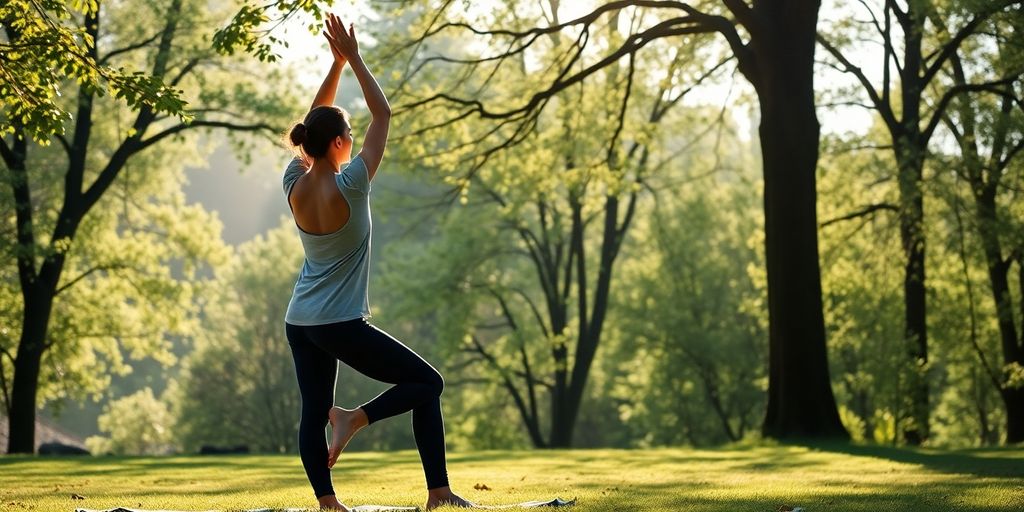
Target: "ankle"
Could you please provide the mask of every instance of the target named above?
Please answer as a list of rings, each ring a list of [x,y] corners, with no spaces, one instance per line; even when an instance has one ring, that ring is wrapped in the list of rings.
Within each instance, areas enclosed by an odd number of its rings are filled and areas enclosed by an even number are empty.
[[[428,489],[428,499],[444,499],[452,497],[453,494],[449,486],[440,487],[431,489]]]
[[[354,410],[354,424],[357,430],[358,429],[368,426],[369,422],[368,416],[362,407],[360,407]]]
[[[339,502],[334,494],[329,495],[325,495],[318,498],[319,505],[331,505]]]

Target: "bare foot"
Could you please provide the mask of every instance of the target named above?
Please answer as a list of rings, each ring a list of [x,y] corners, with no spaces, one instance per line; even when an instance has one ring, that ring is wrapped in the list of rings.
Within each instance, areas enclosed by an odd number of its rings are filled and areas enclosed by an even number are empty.
[[[333,468],[333,466],[342,452],[356,432],[368,424],[368,419],[364,411],[361,409],[350,410],[335,406],[329,412],[329,420],[332,432],[328,456],[328,468]]]
[[[335,495],[322,496],[319,500],[320,506],[320,510],[329,510],[347,512],[351,511],[339,501],[337,499]]]
[[[440,506],[449,506],[465,508],[475,508],[477,505],[449,491],[444,495],[436,495],[432,494],[429,496],[424,508],[428,511]]]

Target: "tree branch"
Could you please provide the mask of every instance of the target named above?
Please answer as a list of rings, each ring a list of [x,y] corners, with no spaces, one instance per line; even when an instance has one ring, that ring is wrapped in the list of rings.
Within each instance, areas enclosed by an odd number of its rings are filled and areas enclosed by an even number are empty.
[[[896,205],[885,203],[880,203],[866,206],[859,210],[852,213],[825,221],[819,224],[819,227],[823,228],[835,223],[868,215],[880,210],[898,211],[899,209]]]
[[[603,4],[587,14],[572,20],[543,27],[536,27],[521,31],[516,31],[504,29],[478,29],[466,23],[460,22],[447,22],[432,30],[428,30],[421,37],[398,49],[401,50],[418,43],[449,28],[463,28],[477,35],[486,36],[505,36],[520,39],[530,36],[556,33],[571,26],[582,25],[587,28],[603,14],[629,7],[669,8],[687,11],[696,11],[691,7],[683,2],[664,0],[618,0]]]
[[[522,116],[538,107],[541,103],[565,89],[581,81],[592,74],[617,61],[623,56],[635,52],[651,41],[656,39],[678,35],[713,32],[717,29],[695,24],[694,18],[687,16],[667,20],[643,32],[629,36],[624,44],[601,60],[566,78],[566,74],[580,54],[566,65],[559,76],[548,88],[534,94],[523,106],[500,112],[488,110],[480,100],[459,98],[443,93],[439,93],[424,99],[399,107],[396,111],[407,111],[439,100],[443,100],[463,106],[468,107],[480,117],[486,119],[501,119]],[[682,27],[677,25],[688,25]]]
[[[490,364],[497,370],[506,388],[512,396],[517,408],[528,428],[533,432],[539,433],[539,428],[537,428],[537,422],[538,418],[532,417],[520,393],[506,373],[504,369],[491,354],[489,354],[475,335],[471,335],[470,337],[474,347],[486,360]]]
[[[37,278],[36,263],[36,246],[29,178],[25,165],[27,146],[26,138],[20,123],[14,120],[15,130],[13,145],[9,150],[5,144],[0,145],[7,167],[12,174],[8,181],[11,187],[14,200],[17,241],[16,254],[20,288],[25,299]]]
[[[57,133],[58,134],[53,134],[53,138],[57,140],[61,145],[65,152],[69,158],[71,154],[71,148],[69,143],[65,137],[61,134]]]
[[[817,42],[824,48],[845,67],[845,71],[854,75],[857,80],[859,81],[885,122],[890,126],[896,126],[898,123],[888,103],[883,102],[877,91],[867,78],[862,69],[855,65],[837,48],[830,43],[820,32],[816,37]]]
[[[264,123],[248,124],[242,125],[228,122],[205,120],[196,120],[188,124],[182,123],[164,130],[144,140],[139,141],[138,152],[154,144],[167,137],[191,128],[206,127],[226,128],[235,131],[264,131],[271,135],[277,134],[276,128]]]
[[[204,57],[199,56],[189,59],[175,77],[169,83],[170,86],[174,86],[178,85],[183,78],[202,61]]]
[[[1018,72],[1004,78],[989,82],[979,83],[957,84],[947,89],[938,102],[926,127],[922,132],[922,140],[928,140],[940,122],[948,106],[953,99],[960,94],[971,92],[986,91],[993,92],[997,94],[1006,94],[1005,90],[998,87],[1011,84],[1019,78],[1021,74]]]
[[[922,78],[922,83],[929,83],[931,79],[935,76],[946,62],[960,46],[961,43],[968,37],[974,34],[979,25],[997,12],[1005,8],[1015,4],[1024,4],[1024,1],[1018,0],[1004,0],[1001,2],[994,2],[988,6],[990,8],[980,12],[965,25],[948,41],[938,51],[938,55],[932,63],[927,68]]]
[[[97,60],[97,65],[103,65],[111,58],[117,55],[139,49],[149,45],[158,39],[159,39],[163,32],[163,30],[146,39],[137,43],[113,50]]]
[[[550,333],[539,310],[535,304],[525,292],[525,291],[520,288],[514,288],[510,290],[521,296],[530,308],[535,318],[545,337],[549,337]]]
[[[758,28],[756,24],[756,19],[752,10],[745,0],[721,0],[740,24],[746,28],[748,32],[753,33],[757,32]]]
[[[0,157],[3,161],[5,166],[9,168],[13,167],[15,164],[15,156],[12,150],[8,146],[5,139],[2,137],[0,137]]]
[[[99,271],[116,270],[128,268],[130,267],[128,265],[121,263],[110,263],[112,264],[98,265],[90,268],[58,288],[54,293],[55,297],[65,290],[71,287],[84,278],[93,273]]]

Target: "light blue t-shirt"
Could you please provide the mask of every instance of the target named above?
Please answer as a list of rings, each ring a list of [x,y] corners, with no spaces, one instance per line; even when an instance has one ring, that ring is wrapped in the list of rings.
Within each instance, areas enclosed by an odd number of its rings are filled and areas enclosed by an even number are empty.
[[[320,325],[371,316],[368,301],[368,280],[372,229],[369,203],[370,183],[367,168],[361,156],[357,155],[335,175],[335,181],[350,210],[349,220],[342,228],[331,233],[320,235],[305,232],[296,225],[305,254],[305,259],[293,291],[285,317],[286,322],[293,325]],[[308,167],[298,156],[288,164],[284,174],[283,183],[286,202],[296,181],[307,171]]]

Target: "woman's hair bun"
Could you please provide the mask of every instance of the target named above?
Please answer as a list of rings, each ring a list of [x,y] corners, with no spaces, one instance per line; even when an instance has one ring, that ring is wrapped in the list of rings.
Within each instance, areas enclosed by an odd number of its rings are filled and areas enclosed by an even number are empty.
[[[321,105],[312,109],[302,118],[281,134],[281,143],[293,151],[301,149],[295,153],[317,159],[327,155],[333,142],[340,136],[344,136],[348,128],[348,114],[342,109],[334,105]]]
[[[290,139],[293,145],[297,146],[302,144],[306,141],[307,133],[306,126],[300,122],[295,125],[292,129],[290,133]]]

